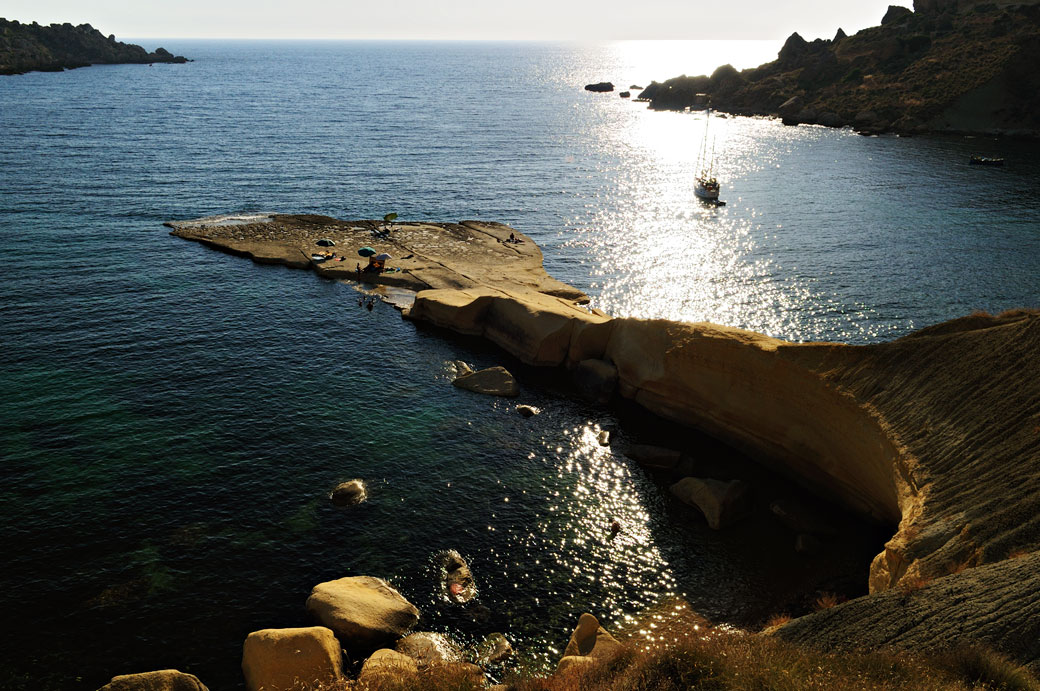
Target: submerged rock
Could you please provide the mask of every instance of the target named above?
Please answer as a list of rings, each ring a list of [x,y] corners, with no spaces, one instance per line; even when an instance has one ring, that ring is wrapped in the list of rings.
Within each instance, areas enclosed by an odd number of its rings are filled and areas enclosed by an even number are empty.
[[[539,414],[540,410],[536,407],[528,405],[518,405],[516,408],[517,411],[522,417],[529,418]]]
[[[329,496],[332,503],[338,507],[343,507],[356,505],[366,500],[367,496],[367,492],[366,487],[363,481],[359,479],[355,479],[338,484],[331,492]]]
[[[727,482],[714,479],[686,477],[670,487],[670,492],[684,502],[700,509],[712,529],[719,530],[732,524],[742,517],[746,507],[745,500],[748,488],[747,484],[739,480]]]
[[[317,682],[333,682],[342,678],[342,656],[340,644],[331,630],[325,627],[266,629],[250,633],[243,644],[242,668],[248,691],[290,691],[297,688],[300,681]]]
[[[452,382],[454,386],[478,393],[509,397],[519,396],[519,387],[513,375],[501,365],[489,368],[456,377]]]
[[[469,567],[465,559],[456,550],[450,550],[440,554],[438,558],[438,573],[445,595],[450,601],[461,604],[467,603],[476,596],[477,590]]]

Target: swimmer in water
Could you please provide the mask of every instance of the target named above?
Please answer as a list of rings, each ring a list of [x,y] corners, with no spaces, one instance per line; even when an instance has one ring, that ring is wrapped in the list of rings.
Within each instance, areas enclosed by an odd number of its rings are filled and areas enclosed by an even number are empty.
[[[622,528],[619,522],[615,520],[611,523],[610,528],[610,535],[609,540],[613,540],[621,531],[622,533]]]

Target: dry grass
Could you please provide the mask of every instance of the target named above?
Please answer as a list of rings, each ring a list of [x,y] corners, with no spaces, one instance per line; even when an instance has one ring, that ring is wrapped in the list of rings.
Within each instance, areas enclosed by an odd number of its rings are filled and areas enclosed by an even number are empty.
[[[824,592],[814,601],[814,610],[818,611],[832,608],[844,601],[844,598],[834,593],[828,592]]]
[[[975,650],[969,655],[958,652],[955,659],[935,659],[890,652],[835,655],[799,647],[768,637],[711,631],[702,637],[688,639],[677,645],[645,651],[629,646],[602,664],[574,670],[561,676],[511,680],[510,687],[516,691],[584,691],[590,689],[609,691],[662,691],[686,689],[711,689],[721,691],[796,691],[818,689],[839,689],[851,691],[912,689],[919,691],[980,688],[1036,690],[1036,682],[1024,670],[989,652]]]
[[[790,614],[784,613],[779,613],[771,616],[767,621],[764,627],[764,630],[770,631],[781,627],[788,623],[792,618]]]
[[[887,651],[866,653],[833,654],[798,646],[774,638],[715,629],[700,630],[700,635],[685,635],[677,642],[648,644],[645,639],[628,641],[616,654],[593,665],[575,668],[562,675],[514,677],[505,681],[511,691],[663,691],[697,689],[724,691],[801,691],[805,690],[880,691],[945,691],[963,689],[1004,689],[1008,691],[1040,691],[1040,685],[1027,671],[997,653],[984,648],[963,648],[932,657]],[[367,684],[347,680],[315,687],[309,691],[403,691],[417,689],[433,691],[469,691],[481,688],[472,677],[457,668],[433,667],[416,674],[378,678]]]

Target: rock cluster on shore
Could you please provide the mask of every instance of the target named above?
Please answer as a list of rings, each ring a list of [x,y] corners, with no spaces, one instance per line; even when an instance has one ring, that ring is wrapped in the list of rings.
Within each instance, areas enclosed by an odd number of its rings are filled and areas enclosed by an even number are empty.
[[[189,61],[184,57],[173,55],[161,47],[151,54],[140,46],[116,41],[114,35],[106,37],[87,23],[75,27],[70,23],[42,26],[36,23],[25,24],[0,18],[0,75],[10,75],[33,71],[58,71],[98,64],[115,64],[184,63]]]
[[[773,62],[740,71],[726,64],[709,76],[678,77],[651,84],[638,96],[654,109],[680,110],[705,106],[708,98],[713,109],[738,114],[780,116],[786,124],[817,124],[834,127],[851,126],[863,132],[893,131],[903,133],[938,131],[1040,135],[1040,75],[1034,67],[1040,62],[1040,2],[1034,0],[1012,3],[988,3],[971,0],[932,0],[915,2],[915,11],[892,5],[879,25],[848,36],[839,28],[833,39],[804,40],[797,32],[789,37]]]
[[[578,382],[601,401],[619,395],[666,419],[702,430],[740,449],[812,490],[895,531],[869,569],[869,595],[791,622],[777,634],[808,642],[818,632],[823,640],[914,649],[981,640],[1040,672],[1038,620],[1040,576],[1036,567],[1040,536],[1040,377],[1040,310],[1015,310],[996,316],[977,314],[930,327],[889,343],[861,346],[832,343],[791,343],[752,332],[712,324],[611,317],[579,305],[569,291],[543,274],[540,252],[515,260],[496,247],[516,232],[503,225],[468,222],[464,224],[411,224],[429,236],[475,232],[481,240],[458,249],[448,274],[437,268],[423,283],[463,283],[419,292],[404,317],[487,339],[527,364],[571,368]],[[351,225],[324,218],[313,222],[278,216],[268,223],[231,226],[178,225],[175,234],[248,256],[308,267],[297,259],[301,243]],[[677,488],[721,527],[727,505],[739,511],[741,487],[709,485]],[[808,551],[819,521],[785,504],[770,509],[806,535],[803,546]],[[904,627],[898,622],[908,597],[914,606]],[[363,223],[350,242],[372,237]],[[286,242],[284,226],[303,234]],[[422,249],[439,244],[427,236]],[[420,249],[414,238],[403,246]],[[979,604],[965,601],[972,592]]]

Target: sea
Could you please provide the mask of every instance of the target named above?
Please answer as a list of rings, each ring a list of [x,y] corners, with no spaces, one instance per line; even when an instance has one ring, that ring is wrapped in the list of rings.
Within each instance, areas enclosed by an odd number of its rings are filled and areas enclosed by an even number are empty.
[[[0,542],[4,556],[0,579],[0,688],[96,689],[114,675],[172,667],[197,674],[211,689],[241,689],[241,643],[251,630],[311,625],[303,603],[316,583],[357,574],[384,577],[421,610],[420,630],[444,632],[466,646],[497,630],[509,637],[528,672],[552,668],[581,612],[590,611],[612,630],[648,626],[639,613],[680,597],[714,622],[750,627],[801,602],[791,585],[844,564],[834,583],[865,589],[866,569],[886,537],[865,526],[839,558],[806,561],[768,519],[717,533],[668,494],[668,482],[596,441],[604,428],[623,441],[669,443],[712,459],[721,473],[742,473],[744,459],[691,431],[668,430],[628,409],[587,405],[567,395],[564,374],[527,369],[493,346],[405,321],[389,303],[364,310],[357,287],[288,268],[258,265],[170,236],[163,221],[245,212],[316,213],[345,219],[484,220],[508,223],[541,245],[550,274],[589,293],[593,306],[619,316],[718,322],[796,341],[882,342],[972,311],[1040,307],[1040,144],[981,136],[865,137],[854,132],[701,112],[655,112],[617,92],[681,74],[709,73],[724,61],[746,68],[774,58],[778,42],[625,42],[617,43],[241,41],[141,40],[193,59],[189,64],[104,66],[0,78]],[[454,360],[514,368],[522,383],[520,401],[482,397],[450,386]],[[463,555],[473,570],[479,597],[466,608],[448,602],[438,584],[438,563],[448,549]],[[692,195],[700,152],[721,181],[723,206],[705,206]],[[329,489],[353,477],[368,483],[368,502],[345,511],[329,504]],[[972,154],[1006,158],[1004,167],[969,166]],[[619,87],[611,94],[585,92],[584,84],[609,80]],[[536,405],[542,414],[525,420],[513,410],[517,402]],[[624,530],[612,541],[606,533],[615,519]]]

